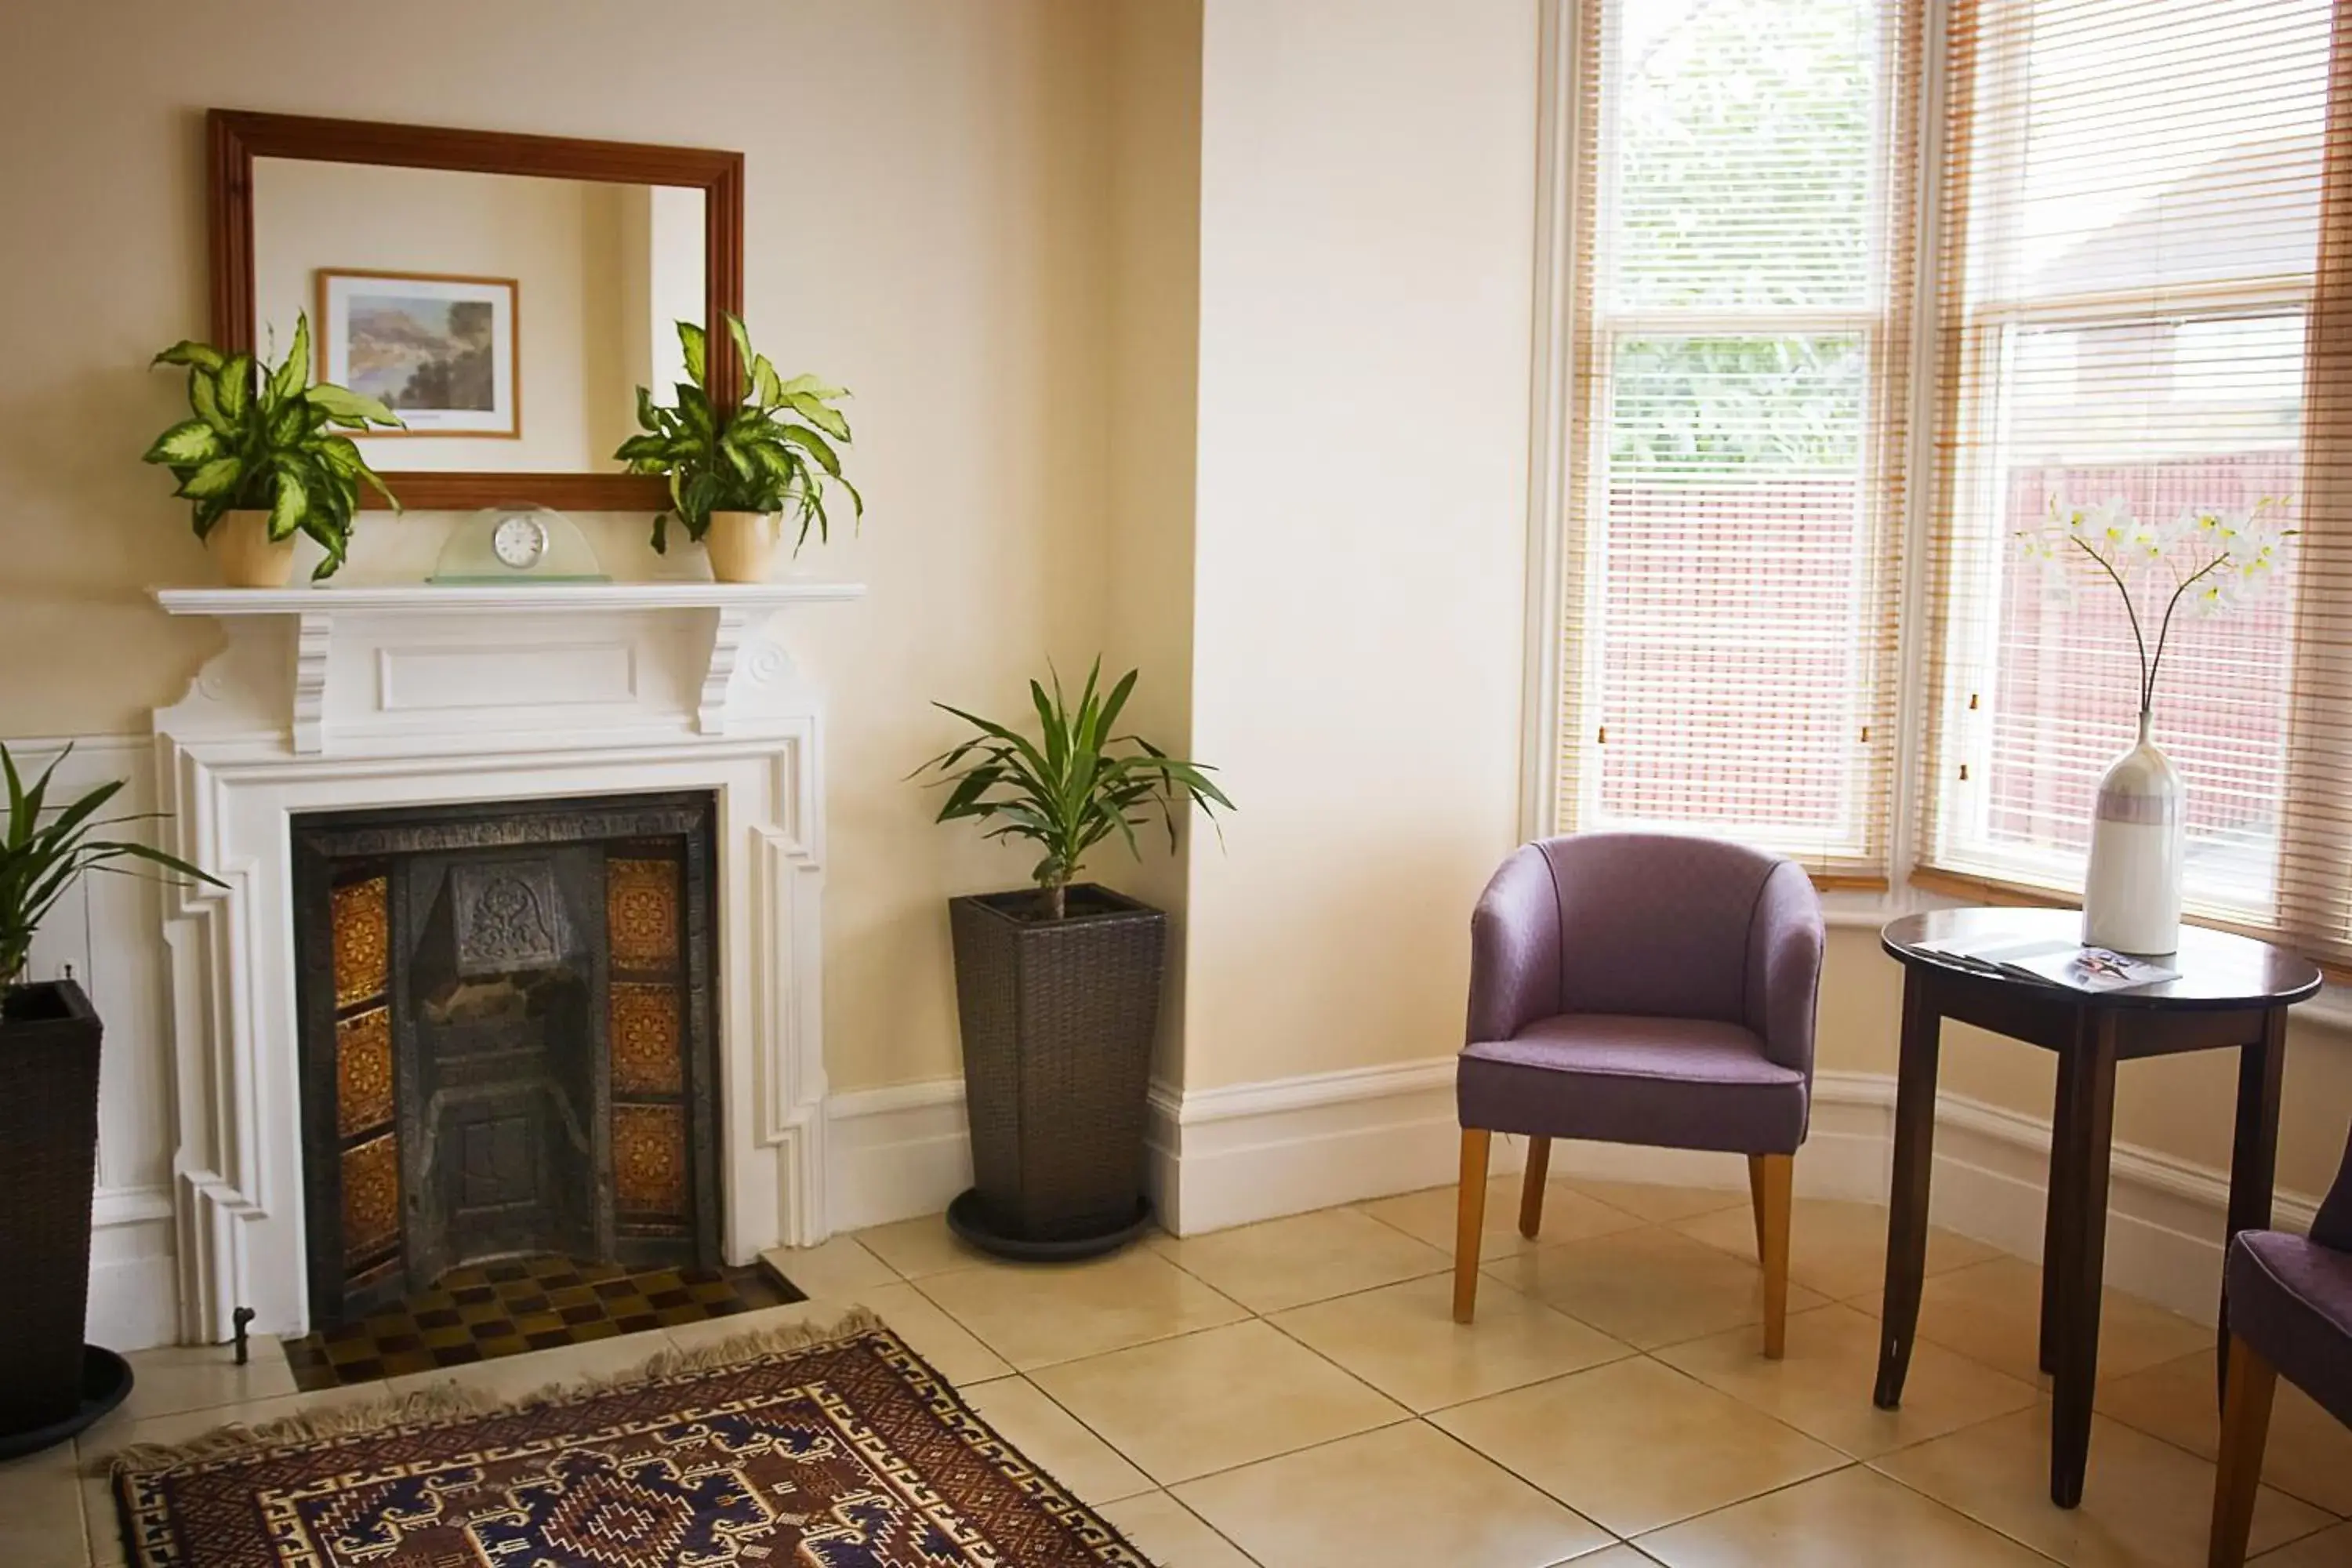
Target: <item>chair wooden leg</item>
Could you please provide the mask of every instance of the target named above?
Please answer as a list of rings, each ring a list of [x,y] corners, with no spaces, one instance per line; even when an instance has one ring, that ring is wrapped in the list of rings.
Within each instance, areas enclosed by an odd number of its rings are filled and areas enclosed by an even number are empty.
[[[1524,1174],[1518,1228],[1524,1237],[1534,1239],[1539,1235],[1547,1184],[1550,1138],[1530,1135]]]
[[[2222,1417],[2209,1552],[2209,1568],[2241,1568],[2245,1560],[2275,1386],[2275,1370],[2242,1339],[2232,1335],[2229,1344],[2227,1389]]]
[[[1748,1159],[1752,1215],[1758,1259],[1760,1267],[1766,1253],[1765,1213],[1766,1198],[1762,1161],[1767,1157],[1759,1155],[1748,1155]]]
[[[1751,1194],[1756,1219],[1764,1287],[1764,1354],[1768,1359],[1781,1360],[1785,1347],[1785,1326],[1788,1289],[1788,1260],[1794,1156],[1787,1154],[1750,1155]]]
[[[1458,1323],[1470,1323],[1475,1314],[1491,1133],[1487,1130],[1463,1128],[1462,1137],[1453,1316]]]

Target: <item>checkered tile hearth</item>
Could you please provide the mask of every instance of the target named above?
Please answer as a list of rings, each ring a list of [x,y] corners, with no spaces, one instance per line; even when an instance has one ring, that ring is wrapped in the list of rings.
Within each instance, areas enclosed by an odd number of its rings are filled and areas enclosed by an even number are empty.
[[[759,1266],[714,1271],[668,1267],[631,1272],[618,1266],[551,1256],[505,1260],[452,1270],[433,1289],[360,1320],[285,1342],[285,1352],[299,1387],[307,1391],[369,1382],[539,1350],[700,1321],[805,1300],[787,1280]]]

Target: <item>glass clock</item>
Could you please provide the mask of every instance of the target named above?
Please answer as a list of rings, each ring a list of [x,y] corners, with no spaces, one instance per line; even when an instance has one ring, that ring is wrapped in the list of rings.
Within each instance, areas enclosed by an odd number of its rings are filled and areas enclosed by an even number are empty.
[[[551,509],[529,502],[484,509],[453,529],[428,582],[442,584],[482,584],[522,583],[598,583],[610,581],[609,574],[603,573],[592,546],[574,522]]]

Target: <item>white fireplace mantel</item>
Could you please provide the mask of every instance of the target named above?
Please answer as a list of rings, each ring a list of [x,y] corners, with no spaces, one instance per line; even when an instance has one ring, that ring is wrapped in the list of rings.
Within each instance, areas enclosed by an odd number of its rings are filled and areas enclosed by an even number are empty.
[[[171,887],[163,896],[173,1049],[173,1206],[182,1338],[193,1343],[226,1339],[244,1306],[262,1331],[296,1334],[307,1328],[289,826],[297,814],[679,790],[709,791],[717,805],[718,988],[723,1251],[738,1264],[777,1244],[811,1245],[828,1234],[822,1019],[823,701],[786,646],[805,605],[862,597],[858,584],[793,581],[750,586],[703,583],[154,590],[155,602],[173,615],[215,616],[229,635],[179,701],[153,712],[162,842],[219,881]]]
[[[404,646],[409,695],[434,685],[436,668],[414,635],[420,627],[519,615],[611,618],[656,613],[681,616],[691,627],[700,679],[693,717],[702,733],[725,733],[730,690],[748,646],[773,614],[795,605],[860,599],[866,592],[861,583],[796,580],[756,584],[686,582],[436,585],[422,584],[337,587],[152,589],[156,604],[173,616],[284,618],[294,626],[289,731],[298,755],[331,752],[335,710],[367,710],[371,685],[375,713],[386,713],[400,704],[404,658],[390,649]],[[536,663],[512,654],[506,661],[507,692],[526,706],[551,679],[560,701],[580,702],[604,688],[582,685],[579,668],[552,668],[585,647],[543,643]],[[405,623],[404,635],[388,638],[365,634],[387,622]],[[623,674],[634,685],[636,669],[622,670],[609,643],[605,676]],[[437,662],[442,674],[453,668],[446,656]]]

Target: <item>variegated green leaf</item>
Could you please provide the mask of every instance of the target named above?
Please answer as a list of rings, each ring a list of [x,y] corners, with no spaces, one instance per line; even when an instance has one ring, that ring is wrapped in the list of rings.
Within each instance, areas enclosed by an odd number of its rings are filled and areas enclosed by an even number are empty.
[[[681,345],[686,371],[691,380],[700,385],[706,379],[706,345],[705,333],[701,328],[690,322],[679,321],[677,325]]]
[[[235,423],[221,410],[215,388],[215,374],[201,368],[190,370],[188,394],[191,406],[202,422],[219,435],[226,437],[235,434]]]
[[[392,409],[376,398],[359,394],[334,384],[320,383],[308,388],[303,396],[310,408],[326,417],[352,427],[374,425],[399,428],[403,423]]]
[[[826,434],[845,441],[851,439],[849,425],[843,416],[813,395],[805,394],[792,394],[785,396],[784,403],[810,423]]]
[[[300,396],[309,377],[310,352],[307,313],[299,313],[291,344],[286,355],[267,380],[268,403],[274,409]]]
[[[227,360],[214,376],[214,385],[218,406],[223,416],[234,424],[242,422],[252,402],[254,384],[254,361],[249,354],[239,353]]]
[[[218,369],[226,359],[220,351],[207,344],[189,340],[184,340],[157,354],[151,363],[151,367],[157,365],[191,366],[209,372]]]
[[[149,463],[176,465],[200,464],[220,455],[220,435],[202,418],[187,420],[172,427],[160,436],[144,455],[142,460]]]
[[[204,463],[181,484],[178,493],[193,500],[228,496],[243,479],[245,464],[236,456],[225,456]]]
[[[277,492],[268,521],[268,536],[277,542],[287,539],[301,527],[309,515],[309,493],[298,474],[289,468],[281,468],[277,476]]]

